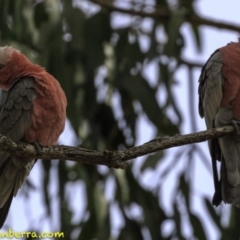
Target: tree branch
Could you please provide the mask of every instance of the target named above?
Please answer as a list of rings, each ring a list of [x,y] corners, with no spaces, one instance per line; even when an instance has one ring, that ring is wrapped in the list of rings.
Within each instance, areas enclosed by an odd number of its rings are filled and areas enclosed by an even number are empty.
[[[29,158],[30,160],[40,158],[38,159],[48,160],[52,159],[67,160],[76,161],[74,162],[96,165],[104,165],[109,167],[125,169],[126,165],[122,162],[141,156],[151,153],[170,148],[194,143],[201,142],[214,138],[219,138],[234,132],[233,126],[226,126],[224,127],[216,128],[205,131],[198,132],[190,134],[183,135],[179,135],[171,137],[156,138],[142,145],[130,148],[124,150],[108,151],[109,150],[101,151],[91,150],[78,147],[64,146],[63,145],[59,146],[42,147],[39,152],[36,149],[33,145],[20,142],[14,142],[10,139],[0,134],[0,151],[8,152],[13,155]]]
[[[162,9],[157,9],[153,12],[135,11],[137,10],[121,8],[113,5],[111,2],[109,3],[105,0],[88,0],[93,3],[97,4],[106,9],[112,12],[116,11],[119,12],[137,16],[154,18],[162,21],[165,22],[169,20],[171,16],[171,11],[165,7],[161,8]],[[201,25],[205,25],[214,27],[222,29],[226,29],[238,32],[240,32],[240,26],[232,23],[228,23],[219,21],[216,21],[212,19],[203,18],[199,16],[196,14],[186,14],[186,19],[189,23]],[[150,6],[153,7],[155,6]]]

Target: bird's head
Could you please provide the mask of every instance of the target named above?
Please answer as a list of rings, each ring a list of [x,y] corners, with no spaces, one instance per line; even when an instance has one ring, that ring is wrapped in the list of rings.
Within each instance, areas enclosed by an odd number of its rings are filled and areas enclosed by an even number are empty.
[[[26,72],[26,67],[32,64],[30,62],[21,52],[14,48],[9,46],[3,46],[5,47],[0,47],[0,88],[5,89],[3,90],[8,90],[11,85],[23,75],[23,72]]]
[[[6,64],[10,62],[12,58],[12,54],[15,52],[20,53],[20,52],[12,47],[8,46],[4,46],[6,47],[0,47],[0,69],[2,69]]]

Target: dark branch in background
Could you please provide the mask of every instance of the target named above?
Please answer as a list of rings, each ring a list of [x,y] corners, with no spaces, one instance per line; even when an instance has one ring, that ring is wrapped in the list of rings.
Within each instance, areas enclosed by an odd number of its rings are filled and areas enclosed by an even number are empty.
[[[151,13],[150,12],[138,11],[131,9],[126,9],[118,7],[113,5],[112,2],[108,2],[107,0],[88,0],[103,7],[110,11],[114,12],[114,11],[128,14],[137,16],[154,18],[159,20],[165,22],[169,20],[171,16],[171,11],[165,7],[160,8],[156,9],[157,5],[156,7],[155,5],[155,11]],[[205,25],[223,29],[226,29],[238,32],[240,32],[240,26],[235,24],[218,21],[217,21],[210,19],[203,18],[199,16],[196,14],[186,14],[186,19],[189,23],[201,25]],[[151,8],[154,8],[154,6],[151,5]]]
[[[218,138],[234,132],[233,126],[224,126],[226,127],[217,128],[185,135],[179,135],[171,137],[156,138],[142,145],[123,150],[110,151],[106,150],[104,151],[100,151],[85,149],[79,147],[63,146],[59,146],[43,147],[38,153],[33,145],[20,142],[17,143],[6,137],[0,134],[0,151],[10,152],[13,155],[29,158],[30,160],[40,158],[38,159],[48,160],[52,159],[67,160],[76,161],[74,162],[96,165],[104,165],[109,167],[125,169],[127,167],[123,162],[137,157],[178,146],[200,142],[202,142],[214,138]]]
[[[204,65],[204,63],[191,61],[186,60],[182,58],[178,58],[179,65],[180,64],[181,64],[189,66],[190,68],[194,68],[194,67],[198,68],[202,68]]]

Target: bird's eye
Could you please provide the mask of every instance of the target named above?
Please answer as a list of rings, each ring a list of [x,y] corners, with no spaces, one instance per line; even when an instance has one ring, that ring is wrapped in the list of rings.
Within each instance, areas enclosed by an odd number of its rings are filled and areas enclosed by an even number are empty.
[[[6,65],[0,64],[0,70]]]

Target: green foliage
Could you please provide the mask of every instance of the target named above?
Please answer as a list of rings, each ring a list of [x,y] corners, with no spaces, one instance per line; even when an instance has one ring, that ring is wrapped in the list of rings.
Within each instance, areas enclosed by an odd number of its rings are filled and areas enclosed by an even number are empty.
[[[168,20],[153,19],[152,28],[145,32],[142,28],[143,17],[131,17],[131,21],[127,26],[115,27],[111,22],[113,15],[105,9],[99,8],[94,12],[88,10],[97,6],[89,2],[89,9],[77,7],[70,0],[52,1],[54,0],[37,1],[23,0],[25,1],[0,0],[0,35],[1,45],[13,45],[24,53],[33,61],[43,66],[54,76],[59,80],[67,96],[68,102],[67,114],[76,134],[81,141],[81,147],[103,150],[129,147],[134,145],[137,137],[136,126],[139,117],[145,114],[156,130],[156,135],[162,136],[178,134],[183,119],[171,89],[177,84],[174,74],[177,69],[185,41],[184,37],[180,31],[182,24],[186,22],[188,13],[194,13],[193,0],[177,1],[177,8],[172,9],[166,0],[157,0],[158,8],[166,9],[170,14]],[[151,239],[185,239],[182,229],[184,222],[182,215],[184,210],[189,219],[189,225],[192,229],[192,239],[207,239],[203,223],[191,210],[191,190],[189,177],[186,176],[189,171],[189,162],[186,162],[186,168],[179,178],[179,183],[174,193],[176,197],[172,203],[173,215],[168,215],[160,203],[161,199],[163,180],[173,170],[177,160],[190,148],[184,148],[173,156],[174,162],[170,167],[163,172],[158,186],[151,190],[144,187],[140,181],[146,170],[156,170],[162,163],[163,152],[156,153],[148,157],[142,166],[139,176],[134,175],[130,164],[125,172],[121,170],[109,170],[102,172],[96,167],[77,164],[70,165],[62,161],[56,164],[44,161],[42,165],[45,172],[42,192],[48,218],[52,218],[52,210],[51,199],[48,187],[50,180],[50,172],[53,168],[57,170],[58,176],[55,180],[59,190],[59,200],[60,230],[65,232],[65,239],[116,239],[120,240],[145,239],[143,232],[147,231]],[[85,192],[87,203],[83,216],[78,223],[72,223],[73,211],[70,207],[70,200],[66,196],[67,183],[83,181],[85,185]],[[231,231],[238,231],[238,225],[239,213],[233,212],[229,228],[221,225],[220,216],[213,208],[208,199],[203,199],[207,211],[224,237],[229,240]],[[117,235],[113,236],[110,210],[113,205],[117,207],[123,218],[123,226]],[[153,61],[157,63],[159,74],[157,83],[154,87],[149,82],[143,71],[147,63]],[[175,227],[169,236],[164,236],[161,227],[165,220],[173,221]],[[190,25],[198,49],[201,50],[201,36],[197,25]],[[115,184],[111,202],[105,198],[105,191],[110,180]],[[157,93],[160,89],[164,89],[166,93],[164,104],[159,104]],[[146,37],[149,42],[149,49],[142,51],[140,43],[141,37]],[[133,215],[131,209],[134,204],[141,209],[142,215],[139,219]],[[160,27],[167,41],[157,39],[156,35]],[[113,100],[119,96],[119,109],[114,109]],[[172,121],[168,113],[169,109],[176,117],[176,121]],[[115,118],[115,111],[122,112],[121,117]],[[170,64],[175,61],[177,67],[173,69]],[[189,153],[190,163],[193,155]],[[141,106],[139,111],[137,104]],[[240,235],[236,233],[236,239]],[[84,1],[73,1],[80,3]]]

